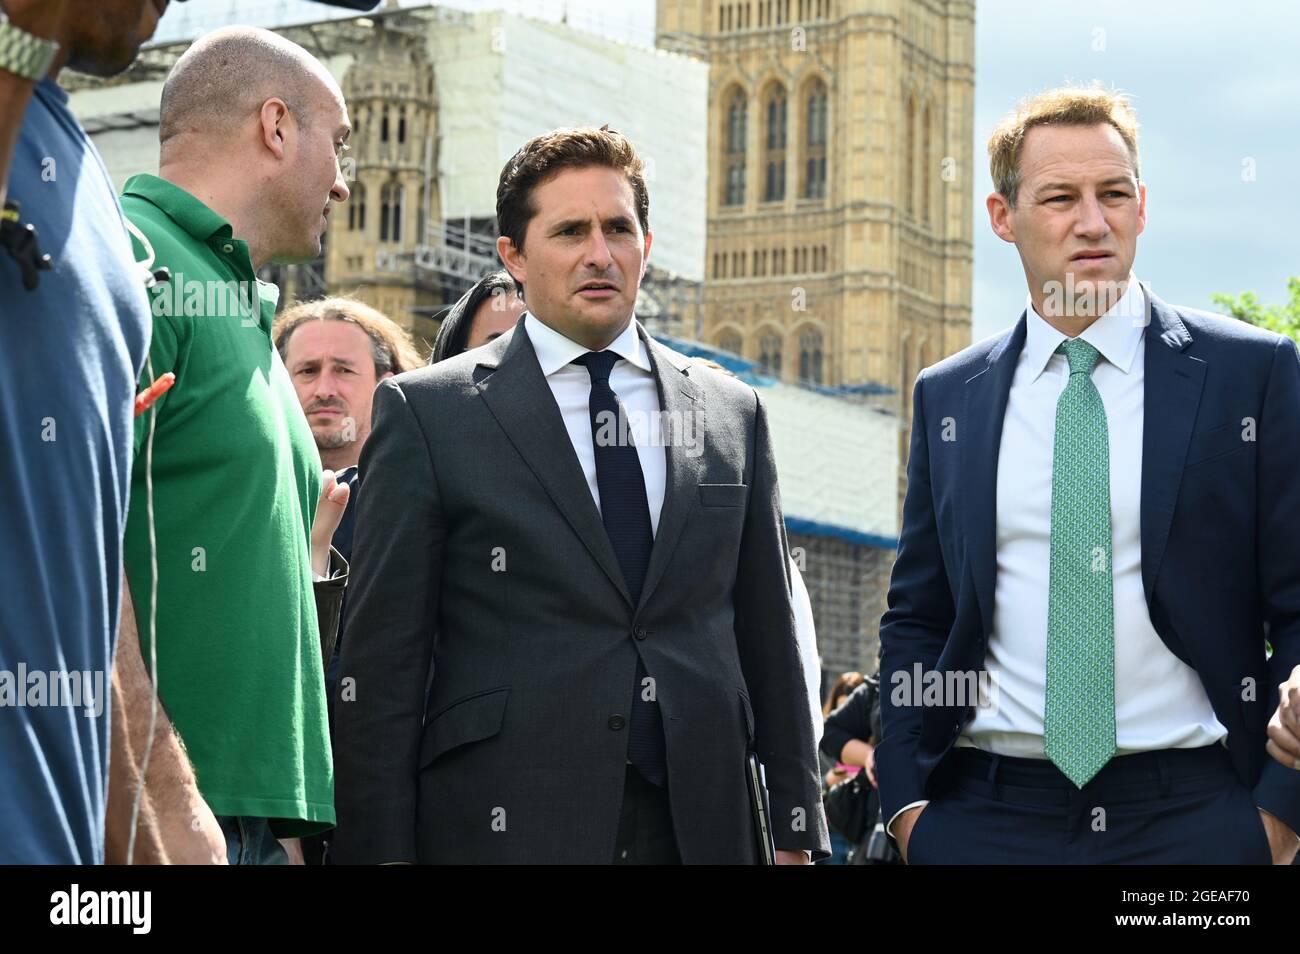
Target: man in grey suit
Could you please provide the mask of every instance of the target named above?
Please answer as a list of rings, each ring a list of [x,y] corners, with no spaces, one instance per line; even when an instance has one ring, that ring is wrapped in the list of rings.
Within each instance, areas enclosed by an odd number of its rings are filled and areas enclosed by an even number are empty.
[[[765,410],[750,386],[694,363],[652,340],[632,314],[651,243],[642,165],[627,139],[607,128],[561,130],[532,139],[506,164],[498,188],[499,251],[529,308],[514,329],[487,346],[383,382],[375,393],[373,429],[360,461],[367,483],[357,516],[351,596],[337,710],[337,861],[344,863],[754,863],[759,857],[746,784],[746,756],[752,750],[765,765],[777,862],[798,863],[829,854],[814,745],[791,609],[786,540]]]

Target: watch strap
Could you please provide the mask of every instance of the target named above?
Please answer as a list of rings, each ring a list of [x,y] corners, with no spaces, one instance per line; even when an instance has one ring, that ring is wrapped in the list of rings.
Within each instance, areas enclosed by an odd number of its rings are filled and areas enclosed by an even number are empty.
[[[34,36],[14,25],[5,14],[0,13],[0,69],[36,83],[47,74],[59,48],[57,41]]]

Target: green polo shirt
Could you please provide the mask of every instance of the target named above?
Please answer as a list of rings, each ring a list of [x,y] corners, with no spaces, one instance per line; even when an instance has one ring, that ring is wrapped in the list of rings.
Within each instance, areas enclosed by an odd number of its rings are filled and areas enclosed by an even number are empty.
[[[157,667],[159,694],[191,757],[201,792],[215,814],[267,817],[279,838],[324,831],[334,824],[332,767],[308,538],[319,493],[321,465],[313,437],[270,334],[279,289],[257,282],[246,243],[232,236],[232,225],[185,190],[151,175],[138,175],[127,181],[121,202],[127,217],[149,240],[157,267],[169,268],[172,280],[153,289],[153,332],[141,388],[166,371],[176,372],[175,386],[157,402],[152,452],[152,483],[157,565]],[[126,564],[146,662],[150,652],[151,556],[147,515],[147,444],[149,413],[136,419],[136,453],[125,542]],[[146,255],[137,239],[137,258]]]

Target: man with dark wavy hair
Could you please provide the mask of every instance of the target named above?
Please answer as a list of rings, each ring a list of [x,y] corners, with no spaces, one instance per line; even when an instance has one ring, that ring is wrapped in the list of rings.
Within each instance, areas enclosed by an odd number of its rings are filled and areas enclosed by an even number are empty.
[[[792,616],[788,554],[766,414],[753,388],[662,347],[636,322],[633,309],[651,245],[648,195],[636,150],[612,129],[561,129],[530,140],[503,168],[498,191],[499,252],[528,308],[514,328],[488,345],[381,383],[375,394],[374,426],[360,462],[367,481],[357,518],[353,592],[337,702],[338,860],[345,862],[752,863],[760,858],[746,788],[746,754],[753,750],[766,767],[776,859],[789,864],[829,854],[812,725]]]

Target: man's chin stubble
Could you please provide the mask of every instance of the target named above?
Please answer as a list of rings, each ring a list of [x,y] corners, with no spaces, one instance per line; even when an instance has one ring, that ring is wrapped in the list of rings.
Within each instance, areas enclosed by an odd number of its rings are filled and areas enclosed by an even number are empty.
[[[343,447],[350,443],[340,428],[338,431],[322,433],[318,431],[314,436],[319,450],[335,450]]]

